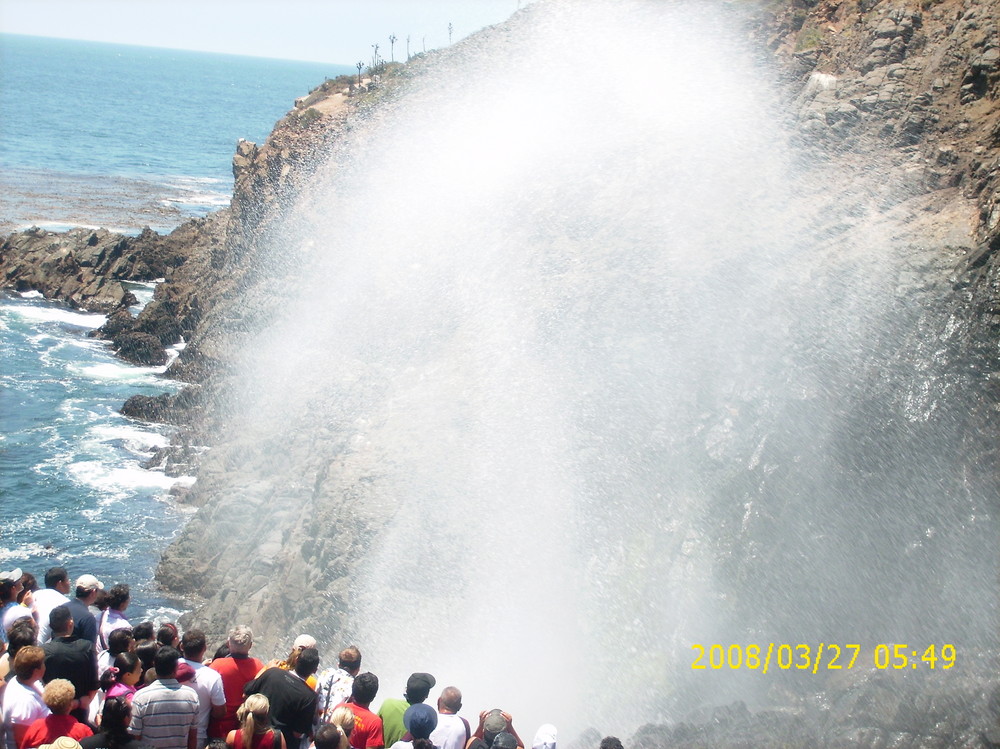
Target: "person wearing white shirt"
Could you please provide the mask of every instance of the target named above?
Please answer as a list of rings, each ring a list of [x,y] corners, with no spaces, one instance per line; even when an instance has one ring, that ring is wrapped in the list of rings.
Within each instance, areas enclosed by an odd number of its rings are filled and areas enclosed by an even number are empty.
[[[108,608],[102,613],[98,622],[98,637],[96,648],[98,653],[108,649],[108,638],[113,630],[131,626],[124,613],[130,602],[130,590],[127,584],[120,583],[113,586],[108,592]]]
[[[219,720],[225,717],[226,701],[221,674],[205,666],[203,661],[207,647],[206,637],[201,630],[192,629],[185,632],[181,640],[181,648],[184,657],[181,662],[189,665],[195,672],[194,679],[187,684],[194,689],[199,698],[199,710],[197,734],[199,747],[203,747],[207,742],[207,732],[210,719]]]
[[[45,652],[38,646],[26,646],[17,651],[13,666],[16,678],[10,679],[4,689],[0,705],[3,715],[3,736],[5,749],[17,749],[31,724],[37,719],[46,717],[51,712],[42,699],[43,688],[40,680],[45,676]]]
[[[462,695],[460,690],[452,685],[443,689],[437,701],[438,711],[438,719],[437,724],[429,738],[437,749],[464,749],[471,736],[471,728],[467,720],[457,715],[462,706]]]
[[[54,608],[69,602],[68,594],[70,590],[70,584],[67,570],[62,567],[53,567],[46,572],[44,580],[46,588],[35,591],[33,598],[34,602],[34,614],[39,626],[38,644],[45,644],[51,640],[51,630],[49,624],[49,615]]]

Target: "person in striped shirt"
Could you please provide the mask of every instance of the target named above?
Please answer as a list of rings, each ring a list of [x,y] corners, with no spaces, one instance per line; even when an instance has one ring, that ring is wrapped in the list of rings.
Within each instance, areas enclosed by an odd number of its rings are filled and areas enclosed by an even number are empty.
[[[197,736],[199,709],[199,697],[192,688],[180,684],[176,678],[176,671],[181,655],[174,647],[161,647],[156,653],[154,664],[157,679],[134,695],[132,706],[132,714],[129,732],[154,749],[197,749]]]

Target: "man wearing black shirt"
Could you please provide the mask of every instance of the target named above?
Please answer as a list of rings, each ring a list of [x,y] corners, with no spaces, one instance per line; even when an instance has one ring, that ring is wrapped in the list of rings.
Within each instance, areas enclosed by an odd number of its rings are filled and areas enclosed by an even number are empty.
[[[302,743],[301,738],[311,733],[317,705],[317,695],[304,681],[318,670],[319,655],[316,648],[306,648],[301,651],[293,672],[276,667],[268,668],[256,678],[247,683],[244,689],[244,695],[259,693],[265,695],[270,703],[270,712],[272,725],[283,733],[287,749],[298,749]]]
[[[74,622],[68,605],[63,604],[54,608],[48,617],[53,637],[51,641],[42,646],[45,656],[45,675],[43,681],[47,683],[58,678],[67,679],[74,685],[76,698],[79,706],[70,713],[80,721],[87,722],[89,704],[99,686],[92,646],[89,640],[74,636]]]

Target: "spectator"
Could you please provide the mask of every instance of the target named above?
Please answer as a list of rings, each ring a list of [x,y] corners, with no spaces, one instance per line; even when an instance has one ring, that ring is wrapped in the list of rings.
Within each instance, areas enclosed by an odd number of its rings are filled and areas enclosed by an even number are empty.
[[[92,729],[69,714],[75,697],[75,686],[66,679],[53,679],[43,689],[43,701],[50,711],[49,715],[38,719],[29,727],[20,745],[20,749],[30,749],[54,742],[59,736],[67,736],[78,741],[93,734]]]
[[[154,640],[156,632],[154,623],[148,620],[139,623],[133,627],[133,636],[136,641],[150,640]]]
[[[105,700],[119,698],[123,698],[130,702],[137,690],[137,685],[142,677],[142,663],[134,653],[126,652],[117,655],[113,664],[100,678],[100,685],[105,695]]]
[[[408,707],[403,716],[403,721],[405,729],[405,735],[392,745],[393,749],[419,749],[421,745],[417,743],[424,740],[433,748],[433,744],[428,739],[437,725],[437,712],[431,707],[421,702]]]
[[[14,659],[19,649],[26,646],[37,644],[37,627],[33,619],[27,618],[22,618],[15,621],[8,632],[8,644],[7,649],[0,658],[0,689],[2,689],[4,680],[14,678],[10,673]]]
[[[47,571],[44,578],[45,588],[38,590],[34,595],[34,610],[39,626],[38,642],[43,645],[51,639],[51,632],[48,621],[50,612],[57,606],[69,603],[70,582],[67,570],[63,567],[53,567]]]
[[[127,732],[131,717],[131,704],[128,700],[119,697],[107,699],[103,707],[99,733],[81,740],[81,749],[139,749],[143,745]]]
[[[292,749],[299,749],[301,737],[311,735],[316,712],[317,694],[307,686],[306,680],[318,670],[319,654],[315,648],[305,648],[300,652],[294,672],[276,668],[269,668],[244,686],[245,695],[262,694],[268,698],[270,704],[271,722],[284,736],[286,746]]]
[[[349,749],[349,742],[347,736],[342,726],[336,723],[332,722],[322,724],[316,731],[313,745],[313,749]],[[353,725],[353,713],[350,718]]]
[[[501,733],[510,733],[516,740],[517,749],[523,749],[523,742],[519,737],[513,727],[511,715],[498,709],[493,710],[481,712],[479,724],[469,744],[469,749],[482,749],[483,745],[487,748],[491,747],[497,735]]]
[[[353,682],[360,670],[362,657],[358,647],[351,645],[339,652],[338,667],[324,670],[319,676],[316,690],[319,696],[319,705],[322,722],[329,722],[329,713],[339,705],[345,703],[351,698]]]
[[[46,673],[44,679],[46,683],[54,679],[67,679],[75,685],[77,706],[71,714],[82,723],[88,721],[88,708],[98,688],[96,665],[89,640],[74,636],[74,624],[69,606],[64,604],[53,609],[49,617],[52,640],[44,645]]]
[[[43,699],[43,688],[41,681],[45,674],[45,655],[43,650],[36,646],[25,646],[20,649],[15,657],[13,667],[15,678],[8,681],[0,699],[0,710],[3,716],[3,735],[6,749],[18,749],[29,727],[38,719],[47,716],[50,712]]]
[[[100,677],[107,668],[111,667],[117,655],[133,650],[135,646],[135,641],[133,637],[133,630],[130,628],[121,628],[112,632],[108,643],[108,649],[99,655],[97,661],[97,672]]]
[[[69,608],[74,622],[74,636],[90,641],[95,648],[98,637],[98,629],[96,619],[89,609],[97,599],[99,592],[103,591],[103,583],[91,574],[84,574],[77,579],[75,589],[75,597],[66,604]]]
[[[471,736],[471,727],[466,719],[457,715],[462,706],[462,695],[459,689],[453,686],[448,686],[442,690],[437,702],[438,710],[438,717],[437,726],[429,738],[437,749],[465,749]]]
[[[555,726],[551,724],[543,724],[536,733],[532,743],[532,749],[556,749],[556,744],[557,730]]]
[[[188,683],[199,695],[198,747],[203,747],[207,742],[209,723],[211,719],[218,720],[225,717],[226,701],[221,675],[216,671],[204,665],[203,661],[207,647],[205,635],[200,629],[188,629],[181,640],[184,663],[194,670],[194,679]]]
[[[232,749],[286,749],[285,738],[283,734],[272,727],[270,717],[270,704],[268,698],[262,694],[249,695],[236,713],[241,728],[229,732],[226,738],[226,745]]]
[[[21,618],[31,618],[31,610],[18,603],[18,596],[23,590],[21,569],[18,568],[8,572],[0,572],[0,637],[5,645],[7,641],[7,632],[14,622]]]
[[[355,717],[355,726],[349,737],[351,746],[355,749],[380,749],[385,746],[382,722],[378,716],[370,711],[369,706],[376,696],[379,688],[378,678],[370,672],[365,672],[354,678],[352,686],[352,696],[346,704],[352,711]]]
[[[176,676],[180,654],[175,648],[161,647],[156,653],[154,666],[157,678],[154,682],[136,693],[132,702],[132,714],[129,728],[130,732],[155,749],[197,749],[197,724],[199,708],[198,697],[194,690],[179,683]]]
[[[238,728],[239,723],[235,713],[244,700],[244,686],[257,675],[263,666],[260,660],[251,657],[249,653],[253,644],[253,633],[249,627],[238,625],[230,631],[227,643],[230,653],[227,657],[213,659],[209,667],[221,675],[226,703],[225,716],[220,720],[210,720],[208,732],[210,738],[225,738],[229,732]]]
[[[109,591],[107,597],[107,609],[102,613],[98,627],[97,653],[108,649],[109,637],[114,630],[122,628],[132,628],[125,616],[125,612],[130,602],[130,587],[126,584],[120,583],[113,586]]]
[[[411,705],[423,703],[429,695],[430,689],[435,685],[436,681],[432,675],[427,673],[412,673],[408,679],[403,700],[395,698],[388,698],[383,701],[377,714],[381,718],[383,725],[383,737],[386,746],[391,746],[401,739],[407,730],[404,725],[403,716]]]
[[[156,640],[162,645],[170,646],[175,648],[180,649],[180,638],[178,629],[176,625],[167,621],[159,627],[156,634]]]

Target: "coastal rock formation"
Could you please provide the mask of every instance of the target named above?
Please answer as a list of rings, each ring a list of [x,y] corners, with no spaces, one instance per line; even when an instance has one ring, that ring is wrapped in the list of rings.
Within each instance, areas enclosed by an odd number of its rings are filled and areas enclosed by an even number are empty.
[[[933,454],[932,438],[890,433],[901,414],[962,424],[957,452],[966,456],[971,484],[987,485],[1000,469],[996,443],[981,436],[994,433],[1000,393],[982,384],[1000,376],[995,357],[998,224],[996,189],[1000,178],[997,83],[992,71],[998,3],[822,2],[744,7],[755,34],[785,77],[787,109],[798,147],[811,159],[800,201],[811,205],[812,235],[826,238],[832,254],[844,253],[845,274],[853,281],[851,248],[865,245],[865,236],[891,236],[903,259],[895,285],[895,305],[915,311],[901,335],[875,340],[872,369],[884,375],[858,383],[852,396],[869,406],[851,424],[851,437],[882,444],[896,440],[900,454]],[[352,574],[367,551],[363,538],[376,534],[390,511],[371,491],[389,457],[349,449],[350,428],[334,423],[317,425],[279,444],[229,432],[219,423],[217,448],[204,457],[192,500],[203,507],[165,556],[158,575],[165,588],[201,597],[192,617],[216,633],[235,620],[251,622],[267,647],[278,652],[297,631],[308,631],[333,644],[348,622]],[[827,706],[817,714],[801,704],[794,712],[760,715],[737,709],[723,715],[694,715],[687,727],[651,728],[635,738],[645,746],[748,745],[766,735],[764,743],[833,746],[977,746],[981,729],[995,716],[985,701],[943,726],[943,705],[966,704],[978,684],[941,683],[935,706],[915,721],[912,706],[890,705],[877,682],[819,689]],[[240,234],[232,233],[226,261],[256,264],[265,248],[279,244],[297,169],[293,149],[277,148],[283,137],[302,148],[301,133],[286,123],[268,151],[243,144],[238,155],[240,169],[258,167],[242,193]],[[719,472],[730,457],[753,455],[754,470],[732,475],[732,494],[752,496],[773,466],[793,461],[802,448],[706,419],[704,472]],[[275,300],[250,272],[243,276],[240,304],[219,308],[191,340],[212,352],[214,372],[273,311]],[[884,174],[882,181],[858,183],[855,193],[829,194],[823,174],[843,166]],[[907,390],[899,373],[921,361],[949,361],[949,366],[926,374],[923,392]],[[359,113],[355,109],[312,135],[324,154]],[[984,396],[975,408],[949,403],[947,393],[963,388],[982,390]],[[837,406],[822,395],[796,407],[819,414]],[[759,406],[749,399],[733,409],[750,413]],[[518,20],[492,34],[515,33]],[[753,578],[753,558],[739,573]],[[855,708],[861,702],[877,706],[868,714]],[[433,59],[421,63],[433,75]],[[740,517],[719,520],[738,526]]]
[[[1000,210],[996,190],[1000,175],[1000,114],[994,53],[997,47],[998,3],[943,1],[925,7],[913,2],[834,2],[822,0],[807,9],[796,3],[741,8],[756,35],[786,76],[788,105],[802,149],[815,155],[817,182],[806,189],[809,199],[827,208],[817,211],[816,232],[846,244],[874,229],[870,219],[859,220],[849,201],[882,203],[879,231],[896,232],[910,256],[907,272],[899,280],[900,294],[922,294],[928,311],[953,306],[969,319],[968,327],[942,334],[988,341],[993,334],[997,266],[993,256],[1000,243]],[[303,116],[319,101],[315,97],[310,105],[288,115],[263,146],[241,143],[233,163],[238,183],[226,240],[212,255],[213,296],[227,300],[203,315],[176,367],[216,373],[226,371],[245,337],[277,303],[253,275],[262,249],[281,237],[283,221],[299,188],[312,177],[320,155],[336,147],[339,131],[350,126],[358,108],[346,105],[315,119]],[[225,498],[213,496],[214,477],[225,471],[226,451],[208,457],[195,494],[207,504],[166,556],[159,575],[168,589],[210,597],[197,614],[220,622],[250,617],[264,638],[287,636],[290,612],[301,622],[300,607],[285,599],[287,589],[270,601],[273,588],[265,573],[248,585],[235,586],[235,573],[243,570],[241,548],[218,546],[214,539],[230,535]],[[344,535],[319,539],[306,530],[296,508],[312,507],[307,486],[303,498],[273,497],[285,508],[277,522],[269,522],[264,559],[284,577],[325,580],[314,588],[326,609],[337,609],[349,567],[351,543]],[[822,165],[864,160],[886,173],[883,193],[842,196],[823,195]],[[955,338],[950,344],[993,372],[982,345]],[[988,421],[996,404],[985,402],[980,418]],[[328,468],[317,467],[316,481],[329,481]],[[335,524],[341,516],[332,508],[321,508]],[[995,461],[993,448],[971,447]],[[505,28],[484,33],[512,33],[517,17]],[[200,552],[206,547],[217,550],[209,559]],[[415,65],[433,70],[433,59]],[[331,432],[331,450],[339,437]]]

